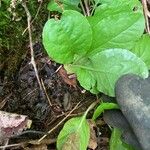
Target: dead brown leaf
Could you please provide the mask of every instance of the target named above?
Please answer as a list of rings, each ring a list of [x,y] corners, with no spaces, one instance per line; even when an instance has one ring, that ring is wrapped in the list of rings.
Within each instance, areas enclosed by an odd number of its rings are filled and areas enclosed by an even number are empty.
[[[76,77],[72,75],[68,75],[66,70],[62,67],[61,67],[58,72],[59,74],[62,78],[65,83],[69,85],[74,87],[75,88],[76,88],[77,82],[76,81]]]
[[[24,115],[22,115],[11,113],[6,112],[2,111],[0,111],[0,142],[3,142],[3,140],[8,139],[11,137],[11,136],[20,134],[22,131],[28,128],[30,128],[32,121],[28,119],[28,117]]]
[[[90,138],[88,147],[93,150],[95,150],[96,149],[98,145],[97,142],[96,131],[94,130],[96,127],[96,125],[94,121],[92,120],[88,120],[88,122],[90,126]]]

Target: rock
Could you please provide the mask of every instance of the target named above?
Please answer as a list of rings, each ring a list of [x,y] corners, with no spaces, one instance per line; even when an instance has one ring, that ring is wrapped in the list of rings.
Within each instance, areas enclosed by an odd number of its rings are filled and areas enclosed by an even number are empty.
[[[136,136],[143,150],[150,150],[150,84],[149,79],[145,79],[145,80],[140,77],[136,75],[131,75],[125,75],[123,76],[117,81],[115,90],[116,96],[117,101],[120,107],[122,112],[128,121]]]

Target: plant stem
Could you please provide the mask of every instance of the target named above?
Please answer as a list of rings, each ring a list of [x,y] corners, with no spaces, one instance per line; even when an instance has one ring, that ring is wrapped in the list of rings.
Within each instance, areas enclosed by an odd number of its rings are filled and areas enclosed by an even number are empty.
[[[84,2],[86,10],[87,16],[90,16],[90,11],[88,3],[89,0],[84,0]]]
[[[91,17],[93,15],[94,11],[96,8],[98,4],[98,1],[93,7],[91,14]]]
[[[82,9],[84,16],[86,16],[86,12],[84,7],[82,1],[80,1],[80,5]]]
[[[149,13],[147,5],[147,1],[146,0],[142,0],[143,7],[143,11],[145,19],[146,27],[147,33],[150,34],[149,20],[148,19]]]
[[[84,115],[86,117],[88,112],[94,108],[99,102],[99,100],[97,100],[91,104],[86,111]]]
[[[42,87],[38,73],[38,72],[35,61],[34,57],[34,53],[32,40],[31,25],[31,15],[27,7],[26,2],[25,0],[23,3],[22,1],[22,5],[26,13],[27,17],[28,29],[29,39],[29,43],[31,54],[31,62],[30,62],[33,66],[37,80],[40,88],[42,91]]]

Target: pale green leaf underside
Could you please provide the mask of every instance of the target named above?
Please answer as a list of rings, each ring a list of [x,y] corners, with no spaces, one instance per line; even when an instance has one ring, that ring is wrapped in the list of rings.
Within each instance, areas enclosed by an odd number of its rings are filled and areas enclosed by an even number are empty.
[[[90,25],[87,20],[83,15],[78,12],[71,10],[65,10],[62,15],[61,20],[57,20],[51,19],[47,21],[44,27],[43,32],[43,43],[46,50],[50,57],[59,63],[70,63],[73,61],[74,57],[75,54],[82,55],[86,54],[86,53],[89,49],[91,45],[92,39],[92,31]]]
[[[57,149],[60,150],[77,150],[75,149],[82,150],[86,150],[87,148],[90,136],[90,130],[89,126],[85,117],[75,117],[77,118],[73,118],[66,122],[63,128],[59,134],[57,140]]]
[[[109,49],[98,53],[88,59],[86,59],[82,65],[72,65],[73,68],[81,85],[82,86],[86,89],[91,91],[93,93],[98,93],[98,91],[110,96],[115,96],[114,91],[115,84],[116,82],[122,75],[130,73],[136,74],[141,76],[144,78],[148,77],[148,70],[144,62],[134,54],[127,50],[123,49]]]
[[[98,7],[95,13],[95,15],[89,18],[88,19],[91,25],[93,33],[93,42],[91,47],[92,51],[91,53],[94,54],[105,49],[112,48],[120,48],[131,49],[134,45],[137,40],[141,37],[144,31],[145,25],[143,14],[139,11],[135,11],[131,10],[130,6],[126,5],[125,5],[118,7],[108,7],[107,5],[103,6],[103,5]]]
[[[143,35],[135,45],[133,49],[131,51],[139,57],[144,61],[148,68],[149,70],[150,68],[150,36],[148,34],[144,34],[146,35]]]

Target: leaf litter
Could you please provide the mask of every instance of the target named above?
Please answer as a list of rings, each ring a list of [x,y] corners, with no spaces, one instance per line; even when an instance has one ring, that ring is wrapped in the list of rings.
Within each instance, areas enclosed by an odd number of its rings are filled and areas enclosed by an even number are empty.
[[[43,89],[41,92],[32,65],[29,64],[30,60],[30,53],[28,52],[22,60],[22,62],[19,66],[18,70],[14,76],[10,79],[5,76],[1,76],[0,81],[0,102],[2,111],[9,112],[25,116],[29,118],[32,122],[31,128],[25,131],[19,132],[12,130],[15,132],[9,142],[8,146],[11,145],[13,146],[8,149],[22,148],[25,147],[31,149],[37,148],[36,145],[38,144],[37,140],[45,134],[46,134],[49,129],[51,129],[59,123],[71,110],[77,103],[81,101],[81,104],[69,118],[72,116],[79,116],[84,113],[90,104],[95,100],[95,96],[92,95],[87,92],[81,94],[81,88],[79,89],[76,82],[76,78],[74,76],[70,79],[68,75],[67,76],[63,69],[61,73],[55,71],[61,66],[54,62],[47,57],[43,52],[43,48],[40,43],[35,43],[33,47],[35,54],[35,62],[36,62],[40,79],[42,79],[46,89],[47,97]],[[47,137],[49,141],[46,139],[42,141],[41,146],[44,142],[43,148],[52,150],[57,148],[55,147],[56,138],[62,127],[61,124],[55,131]],[[51,107],[48,101],[47,96],[48,96],[52,104]]]

